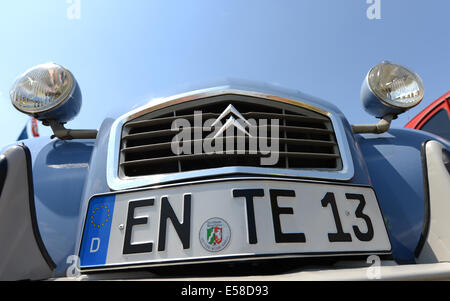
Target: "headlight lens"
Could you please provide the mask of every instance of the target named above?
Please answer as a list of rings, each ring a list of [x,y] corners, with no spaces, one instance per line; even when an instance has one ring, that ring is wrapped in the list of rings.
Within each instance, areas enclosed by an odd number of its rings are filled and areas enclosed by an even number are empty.
[[[47,111],[56,107],[69,98],[72,92],[74,85],[74,77],[68,70],[54,63],[47,63],[32,68],[28,70],[17,79],[12,88],[10,94],[11,100],[14,106],[20,111],[30,114],[37,114]]]
[[[391,106],[407,109],[415,106],[420,103],[424,96],[424,87],[421,78],[415,73],[402,66],[390,63],[391,62],[384,62],[374,67],[369,73],[368,80],[370,88],[380,100]]]

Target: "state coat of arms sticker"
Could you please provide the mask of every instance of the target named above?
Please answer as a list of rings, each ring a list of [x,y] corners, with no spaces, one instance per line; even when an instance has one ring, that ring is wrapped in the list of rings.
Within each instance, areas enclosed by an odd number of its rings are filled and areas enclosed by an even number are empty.
[[[227,222],[220,218],[215,217],[208,220],[203,224],[200,230],[200,241],[202,245],[207,251],[214,252],[218,252],[224,249],[228,244],[230,240],[231,236],[231,231],[229,226]]]

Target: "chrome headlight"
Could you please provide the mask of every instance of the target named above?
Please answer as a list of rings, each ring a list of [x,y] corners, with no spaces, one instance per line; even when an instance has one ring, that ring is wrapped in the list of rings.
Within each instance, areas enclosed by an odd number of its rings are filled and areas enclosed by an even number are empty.
[[[59,65],[52,63],[47,63],[31,68],[18,77],[11,90],[10,95],[12,103],[17,110],[41,120],[55,120],[59,122],[66,122],[70,120],[78,114],[81,107],[81,93],[74,77],[71,72]]]
[[[388,62],[383,62],[370,70],[363,83],[361,94],[363,105],[367,112],[377,117],[382,117],[388,114],[399,114],[419,104],[422,100],[424,96],[424,88],[422,80],[417,74],[402,66]]]

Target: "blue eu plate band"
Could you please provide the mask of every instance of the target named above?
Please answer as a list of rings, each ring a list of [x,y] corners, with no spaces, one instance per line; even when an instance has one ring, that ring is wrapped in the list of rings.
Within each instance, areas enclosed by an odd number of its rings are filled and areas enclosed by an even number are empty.
[[[105,195],[96,197],[91,200],[85,222],[84,230],[80,252],[80,267],[83,268],[97,267],[105,265],[107,257],[110,232],[115,202],[115,195]]]

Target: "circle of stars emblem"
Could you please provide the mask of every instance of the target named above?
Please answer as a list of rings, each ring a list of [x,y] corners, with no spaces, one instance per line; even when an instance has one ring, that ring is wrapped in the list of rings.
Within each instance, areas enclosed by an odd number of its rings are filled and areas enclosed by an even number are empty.
[[[95,228],[99,228],[105,226],[106,223],[109,222],[110,218],[110,210],[107,206],[103,205],[102,205],[98,207],[97,207],[92,211],[92,215],[90,217],[90,224]],[[101,220],[100,221],[100,222],[95,220],[95,215],[97,214],[101,214],[101,216],[105,216],[105,218]]]

